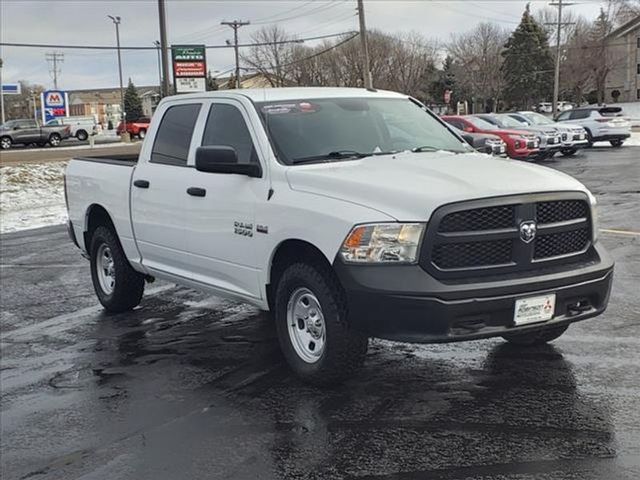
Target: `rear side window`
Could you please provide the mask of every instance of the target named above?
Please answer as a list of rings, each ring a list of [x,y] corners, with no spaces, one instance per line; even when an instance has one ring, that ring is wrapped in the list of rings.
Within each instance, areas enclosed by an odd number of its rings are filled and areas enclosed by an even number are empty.
[[[187,104],[183,105],[178,105],[168,108],[161,120],[152,150],[150,161],[154,163],[158,163],[182,166],[186,165],[191,141],[194,129],[201,106],[201,104]]]
[[[445,121],[456,128],[457,128],[460,130],[464,130],[465,127],[463,123],[460,121],[456,119],[446,119]]]
[[[239,163],[258,163],[257,155],[252,141],[251,136],[241,112],[234,106],[227,104],[214,104],[209,113],[203,137],[202,146],[212,145],[233,147],[237,154]]]
[[[591,110],[573,110],[571,113],[570,118],[573,119],[584,119],[589,118],[590,114],[591,114]]]

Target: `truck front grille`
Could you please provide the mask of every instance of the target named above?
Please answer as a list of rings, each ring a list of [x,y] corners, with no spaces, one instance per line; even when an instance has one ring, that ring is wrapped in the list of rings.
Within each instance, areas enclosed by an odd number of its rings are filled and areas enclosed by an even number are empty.
[[[546,267],[550,264],[577,261],[591,246],[591,224],[590,211],[586,197],[579,193],[536,194],[451,204],[440,208],[432,216],[424,240],[421,257],[421,265],[438,276],[464,276],[470,273],[478,275],[527,270]],[[529,238],[525,233],[532,226],[536,227],[535,237]]]

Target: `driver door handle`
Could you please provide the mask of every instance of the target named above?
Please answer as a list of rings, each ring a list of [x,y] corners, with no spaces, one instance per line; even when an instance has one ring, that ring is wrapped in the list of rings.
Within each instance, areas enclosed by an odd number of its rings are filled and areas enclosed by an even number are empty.
[[[140,179],[136,180],[133,183],[134,186],[140,188],[149,188],[150,184],[149,181]]]
[[[187,193],[192,196],[202,197],[206,196],[206,191],[204,188],[194,187],[190,187],[187,189]]]

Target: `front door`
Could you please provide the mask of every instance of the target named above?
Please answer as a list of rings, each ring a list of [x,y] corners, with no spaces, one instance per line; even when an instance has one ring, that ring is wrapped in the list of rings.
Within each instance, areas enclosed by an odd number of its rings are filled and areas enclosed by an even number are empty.
[[[257,232],[255,222],[255,207],[257,201],[266,201],[269,188],[263,161],[262,178],[252,178],[244,175],[211,173],[190,169],[190,186],[198,196],[187,195],[186,202],[189,260],[189,268],[195,281],[208,284],[220,290],[246,297],[261,298],[258,278],[257,243],[263,241],[264,233]],[[240,163],[260,162],[255,133],[248,114],[243,105],[233,100],[219,99],[210,104],[204,131],[199,145],[220,145],[234,147]]]
[[[164,112],[157,112],[162,116],[155,139],[148,158],[141,158],[134,171],[131,188],[131,207],[135,238],[144,266],[158,271],[189,278],[189,268],[186,259],[187,242],[185,201],[192,168],[187,166],[194,131],[202,106],[200,101],[175,105],[169,105]]]

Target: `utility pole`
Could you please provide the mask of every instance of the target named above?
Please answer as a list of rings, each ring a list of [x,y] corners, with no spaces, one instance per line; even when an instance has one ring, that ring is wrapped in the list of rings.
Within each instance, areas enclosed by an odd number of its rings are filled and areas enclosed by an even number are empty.
[[[1,120],[1,124],[5,124],[5,115],[4,94],[2,79],[2,75],[3,61],[0,57],[0,96]]]
[[[157,52],[157,60],[159,80],[159,89],[160,97],[162,98],[163,85],[162,78],[162,73],[161,52],[161,44],[158,40],[154,41],[154,45],[156,46]]]
[[[238,29],[242,26],[248,25],[251,23],[247,21],[239,21],[235,20],[232,22],[226,21],[222,21],[220,25],[226,25],[231,27],[234,31],[234,48],[235,52],[236,74],[236,88],[239,89],[241,88],[240,70],[239,59],[238,34]]]
[[[126,132],[126,114],[124,104],[124,97],[123,80],[121,58],[120,43],[119,30],[119,26],[121,22],[121,16],[115,16],[107,15],[113,22],[115,26],[116,31],[117,53],[119,73],[120,90],[121,106],[121,114],[123,126],[123,132]]]
[[[363,62],[363,74],[364,88],[371,89],[373,88],[368,47],[364,7],[363,0],[358,0],[358,10],[360,34]]]
[[[554,88],[552,106],[552,115],[555,116],[557,112],[557,108],[559,96],[560,70],[561,54],[561,31],[563,26],[569,25],[572,23],[562,23],[562,17],[563,7],[574,5],[573,3],[563,3],[563,0],[557,0],[557,2],[550,3],[550,5],[558,7],[558,13],[556,25],[556,59],[554,77]]]
[[[58,88],[58,76],[60,72],[58,65],[59,63],[63,63],[64,59],[64,54],[60,52],[51,52],[45,54],[45,59],[51,64],[51,68],[50,72],[52,76],[54,84],[54,89],[57,90]]]
[[[169,95],[169,66],[167,61],[168,51],[166,21],[166,11],[165,0],[158,0],[159,23],[160,37],[161,61],[162,74],[161,76],[162,80],[161,89],[161,98],[165,96]]]

